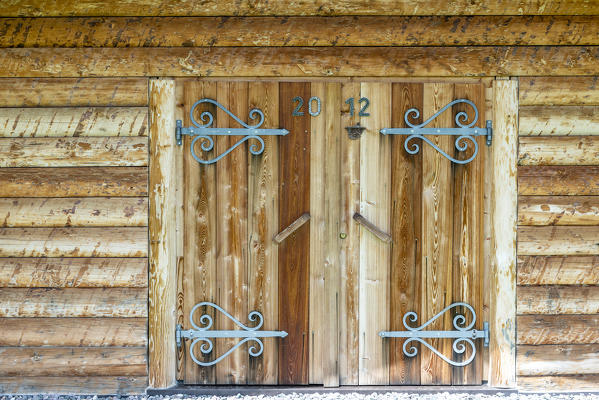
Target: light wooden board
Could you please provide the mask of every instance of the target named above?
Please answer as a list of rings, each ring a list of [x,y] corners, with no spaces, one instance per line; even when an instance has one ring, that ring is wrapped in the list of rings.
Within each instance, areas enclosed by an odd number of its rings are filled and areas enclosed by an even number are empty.
[[[536,345],[551,344],[580,344],[599,343],[599,332],[596,327],[599,326],[599,316],[595,315],[519,315],[517,319],[518,328],[517,333],[517,338],[518,344]]]
[[[599,254],[599,226],[549,226],[545,227],[529,226],[520,226],[518,230],[518,242],[517,246],[519,255],[592,255]]]
[[[599,135],[599,106],[520,106],[519,134],[525,136],[565,136],[570,135],[574,136],[595,135]]]
[[[87,107],[110,106],[130,107],[147,106],[148,102],[148,81],[144,78],[82,78],[46,79],[42,78],[26,79],[5,78],[0,80],[0,107],[78,107],[83,106]]]
[[[118,197],[84,198],[0,198],[0,219],[3,227],[26,227],[109,226],[148,226],[148,199],[144,197],[116,198]]]
[[[326,77],[341,76],[404,77],[535,76],[539,75],[572,76],[596,75],[599,71],[599,48],[595,46],[511,46],[472,46],[468,47],[332,47],[328,48],[302,47],[269,48],[265,47],[163,48],[83,48],[75,49],[53,48],[5,49],[0,54],[0,77],[76,77],[95,76],[116,77],[168,76],[255,77]]]
[[[541,392],[545,393],[549,391],[554,392],[570,392],[574,389],[578,391],[595,391],[599,389],[599,374],[585,374],[587,375],[578,374],[576,375],[554,376],[518,376],[518,388],[523,392]]]
[[[519,102],[521,106],[550,105],[599,105],[599,77],[595,76],[588,77],[523,77],[519,78]]]
[[[80,136],[147,136],[147,107],[49,107],[47,108],[0,108],[0,137],[57,137]]]
[[[147,289],[143,288],[81,288],[49,289],[35,288],[31,289],[19,288],[0,288],[0,317],[52,317],[56,318],[61,317],[147,317]]]
[[[599,195],[599,167],[595,166],[520,166],[518,169],[518,194],[523,195]]]
[[[144,394],[148,384],[147,377],[143,376],[138,377],[130,376],[70,377],[68,378],[51,376],[53,377],[0,377],[0,392],[7,394],[38,394],[45,393],[68,394],[109,395],[123,395]]]
[[[122,197],[140,197],[148,195],[148,169],[144,167],[81,167],[77,168],[12,168],[0,169],[0,197],[40,197],[44,198],[53,197],[103,197],[107,196]]]
[[[599,313],[599,286],[519,286],[517,292],[517,303],[518,314],[595,314]]]
[[[519,165],[595,165],[599,164],[599,136],[579,136],[575,137],[519,137]]]
[[[117,258],[113,257],[107,258],[49,258],[45,257],[39,258],[24,257],[26,258],[0,258],[0,287],[7,287],[132,287],[147,287],[148,279],[148,258]]]
[[[599,281],[599,256],[518,256],[518,274],[517,279],[519,285],[542,285],[559,284],[566,285],[583,284],[592,285]]]
[[[520,196],[518,203],[518,225],[595,225],[599,224],[599,196]]]
[[[0,228],[0,257],[148,257],[148,229],[143,227],[134,227],[116,228],[108,227],[106,228]]]
[[[4,328],[0,331],[0,346],[51,346],[92,347],[143,347],[147,345],[147,318],[1,318],[0,322]]]
[[[538,376],[549,375],[594,374],[599,374],[599,345],[595,344],[586,344],[582,345],[541,345],[537,346],[525,345],[519,345],[517,348],[517,371],[518,375]]]

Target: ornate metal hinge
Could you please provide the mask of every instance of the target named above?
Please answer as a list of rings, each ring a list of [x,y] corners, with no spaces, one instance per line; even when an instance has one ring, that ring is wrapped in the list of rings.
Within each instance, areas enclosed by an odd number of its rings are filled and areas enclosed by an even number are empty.
[[[189,319],[193,329],[183,330],[181,325],[177,325],[176,330],[176,341],[177,347],[181,347],[183,339],[188,339],[192,340],[189,351],[191,357],[196,364],[203,366],[209,366],[214,365],[226,357],[243,344],[250,341],[255,342],[259,346],[251,345],[248,350],[249,354],[254,357],[261,355],[264,349],[261,338],[274,337],[278,337],[285,338],[288,334],[284,331],[259,331],[263,324],[263,315],[256,311],[249,312],[248,319],[251,321],[258,321],[256,326],[250,327],[243,324],[217,305],[210,302],[202,302],[195,305],[190,312]],[[199,346],[201,353],[208,354],[212,351],[213,345],[212,338],[238,338],[242,339],[230,349],[219,357],[212,361],[208,362],[203,362],[197,359],[194,352],[195,346],[200,342],[204,342]],[[201,315],[199,320],[203,327],[197,326],[194,322],[193,315],[196,310],[204,306],[212,307],[220,312],[242,330],[210,330],[213,324],[213,319],[210,315],[206,314]]]
[[[478,145],[474,137],[479,136],[486,136],[486,143],[489,147],[492,142],[492,121],[486,120],[486,128],[481,128],[473,127],[476,123],[478,119],[478,109],[472,101],[465,99],[458,99],[451,102],[421,124],[415,125],[409,122],[408,118],[419,118],[420,112],[418,109],[412,108],[406,111],[404,115],[404,119],[409,128],[385,128],[380,130],[380,133],[385,135],[389,134],[408,135],[404,142],[404,147],[407,152],[411,154],[417,154],[420,149],[418,143],[413,143],[408,147],[410,140],[417,138],[421,139],[430,145],[445,157],[451,161],[458,164],[466,164],[472,161],[476,156],[478,152]],[[463,111],[457,113],[454,120],[459,128],[423,128],[428,124],[446,110],[454,105],[460,103],[465,103],[471,106],[475,110],[475,115],[472,122],[466,124],[469,118],[467,112]],[[468,142],[472,143],[474,148],[474,153],[468,159],[462,160],[456,159],[445,152],[424,135],[441,135],[458,136],[455,141],[455,148],[460,152],[466,151],[469,147]]]
[[[249,118],[253,120],[259,117],[258,123],[254,125],[248,125],[215,100],[204,98],[194,103],[190,111],[190,120],[194,126],[184,128],[181,120],[176,120],[176,140],[178,145],[182,145],[182,137],[186,135],[194,137],[191,144],[191,153],[195,160],[202,164],[212,164],[217,162],[243,143],[251,139],[256,139],[259,143],[259,147],[255,143],[249,146],[249,151],[254,155],[259,155],[264,151],[265,143],[261,136],[278,135],[286,135],[290,132],[285,129],[258,129],[264,122],[265,117],[262,111],[256,108],[249,111]],[[245,128],[210,128],[215,118],[208,110],[201,113],[200,118],[203,124],[198,123],[194,117],[194,112],[197,106],[204,103],[209,103],[214,105],[226,112],[232,118]],[[195,145],[198,140],[202,140],[200,147],[202,151],[207,152],[211,151],[214,147],[214,140],[211,136],[245,136],[224,152],[212,159],[206,160],[201,159],[195,152]]]
[[[483,345],[488,348],[489,342],[489,326],[488,322],[484,322],[482,332],[473,328],[476,321],[476,314],[473,308],[469,304],[462,302],[458,302],[452,304],[444,309],[424,324],[418,327],[410,327],[408,324],[408,319],[412,322],[416,322],[419,316],[414,312],[409,312],[404,315],[403,322],[406,331],[383,331],[378,334],[383,338],[406,338],[403,344],[403,352],[406,356],[413,357],[417,355],[418,351],[416,347],[412,345],[408,351],[407,345],[414,341],[421,343],[446,362],[454,366],[460,367],[470,364],[474,359],[476,355],[476,347],[473,340],[480,338],[484,339]],[[469,325],[465,326],[466,320],[465,316],[460,314],[456,315],[453,319],[453,326],[456,330],[448,331],[428,331],[422,330],[450,309],[460,306],[467,308],[472,314],[472,321]],[[466,343],[471,347],[472,353],[469,358],[461,362],[456,362],[451,360],[434,348],[424,340],[422,340],[428,338],[449,338],[454,339],[452,347],[454,352],[458,354],[463,354],[466,350]]]

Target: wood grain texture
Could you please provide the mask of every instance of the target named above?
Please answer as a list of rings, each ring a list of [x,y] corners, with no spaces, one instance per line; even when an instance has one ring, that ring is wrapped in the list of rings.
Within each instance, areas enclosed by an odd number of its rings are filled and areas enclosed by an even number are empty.
[[[520,106],[559,105],[599,105],[599,77],[595,76],[588,77],[523,77],[519,78],[519,100]]]
[[[599,196],[519,196],[518,203],[518,224],[521,225],[595,225],[599,224]]]
[[[520,166],[518,169],[518,193],[521,195],[540,195],[553,196],[566,195],[570,196],[577,195],[599,195],[599,166]]]
[[[599,45],[599,32],[593,16],[419,16],[415,17],[399,16],[285,17],[186,17],[150,17],[38,18],[0,18],[0,29],[4,34],[0,39],[0,47],[189,47],[212,46],[375,46],[387,45],[396,46],[512,45]],[[313,26],[320,26],[316,32]]]
[[[492,246],[491,250],[494,255],[492,261],[490,307],[490,325],[491,335],[489,353],[489,382],[494,387],[515,387],[515,372],[516,315],[516,299],[517,201],[518,186],[517,177],[518,106],[518,82],[513,80],[495,80],[493,84],[493,126],[496,133],[492,149],[493,184],[491,205],[492,221]]]
[[[41,227],[126,226],[148,226],[148,199],[144,197],[119,198],[115,197],[89,198],[81,197],[79,198],[0,198],[0,218],[2,227]]]
[[[0,322],[4,328],[0,332],[0,346],[27,346],[34,347],[38,346],[99,347],[145,347],[147,343],[147,318],[1,318]]]
[[[0,317],[51,317],[55,318],[68,317],[147,317],[147,289],[143,288],[79,288],[51,289],[35,288],[31,289],[19,288],[0,288]]]
[[[307,223],[280,245],[278,250],[279,278],[278,290],[279,295],[279,329],[285,331],[290,335],[280,341],[278,358],[279,384],[307,384],[309,380],[309,297],[310,227],[311,223]],[[310,158],[311,144],[310,137],[311,127],[309,114],[305,113],[303,117],[290,116],[295,105],[292,99],[297,95],[309,100],[310,96],[310,83],[281,83],[279,87],[280,106],[279,111],[279,124],[289,130],[289,134],[279,138],[279,203],[284,206],[279,207],[279,230],[283,229],[300,216],[310,210]]]
[[[142,107],[148,105],[148,81],[144,78],[64,78],[58,79],[54,78],[46,79],[42,78],[24,79],[5,78],[0,80],[0,107],[97,107],[101,106],[120,107]]]
[[[125,395],[144,394],[147,387],[147,376],[115,376],[71,377],[68,378],[51,376],[53,377],[0,377],[0,392],[7,394],[36,394],[45,393],[68,394],[107,395]]]
[[[585,374],[587,375],[579,374],[575,375],[555,376],[518,376],[518,388],[523,392],[545,392],[549,391],[554,392],[566,391],[570,392],[574,390],[579,391],[591,391],[599,389],[599,374]]]
[[[130,166],[148,166],[148,138],[95,138],[20,138],[0,139],[0,167],[47,167]]]
[[[5,347],[0,349],[0,356],[9,362],[0,364],[0,376],[45,376],[49,375],[60,376],[99,376],[108,375],[141,376],[146,375],[146,347],[116,347],[100,348],[90,347],[86,348],[72,347],[45,348],[33,347]]]
[[[47,258],[27,258],[0,258],[0,287],[46,287],[51,288],[76,287],[147,287],[148,281],[148,260],[144,258]]]
[[[158,15],[163,16],[215,15],[221,16],[280,15],[377,15],[382,14],[405,15],[527,15],[532,14],[555,15],[599,15],[599,6],[593,2],[581,0],[552,0],[544,2],[542,6],[534,2],[514,2],[505,4],[481,3],[462,0],[446,3],[440,3],[432,0],[400,1],[383,0],[367,1],[343,1],[332,3],[323,0],[299,1],[269,4],[229,0],[204,3],[171,3],[155,0],[137,0],[124,3],[115,1],[101,2],[94,0],[75,1],[69,0],[49,4],[40,0],[12,0],[3,7],[2,16],[18,17],[27,16],[99,16],[103,15],[144,16]]]
[[[525,345],[521,345],[517,346],[517,371],[518,375],[538,376],[549,375],[567,375],[584,373],[585,374],[595,374],[599,373],[599,345],[595,344],[585,344],[583,345],[541,345],[537,346]]]
[[[595,314],[599,313],[599,286],[519,286],[517,292],[517,304],[518,314]]]
[[[522,106],[519,111],[520,113],[520,118],[519,122],[520,130],[519,134],[523,136],[565,136],[570,135],[574,136],[595,135],[599,135],[599,106]]]
[[[466,47],[336,47],[324,48],[312,47],[258,48],[250,47],[176,48],[82,48],[76,49],[48,48],[4,49],[0,56],[0,77],[75,77],[96,76],[115,77],[170,76],[253,77],[257,76],[316,77],[349,76],[408,77],[527,76],[547,75],[564,76],[577,76],[596,75],[599,71],[599,46],[496,46]]]
[[[20,168],[0,169],[0,197],[40,197],[44,198],[53,197],[142,197],[148,195],[148,169],[144,167],[82,167],[78,168]]]
[[[549,285],[553,284],[570,285],[578,285],[582,284],[591,285],[599,282],[599,256],[518,256],[518,285]]]
[[[595,165],[599,164],[599,136],[579,136],[575,137],[519,137],[519,165]]]
[[[176,263],[175,187],[174,180],[176,179],[173,164],[176,143],[172,133],[175,129],[175,83],[173,79],[152,79],[149,86],[150,98],[150,153],[149,180],[150,203],[149,216],[149,298],[148,327],[149,365],[149,386],[155,388],[166,388],[175,384],[176,360],[175,338],[176,314]]]
[[[148,230],[143,227],[125,227],[123,228],[0,228],[0,257],[148,257]]]
[[[551,344],[584,344],[599,343],[599,331],[596,329],[599,324],[599,316],[595,315],[519,315],[517,319],[518,328],[517,333],[517,340],[518,344],[536,345]]]
[[[599,254],[599,226],[549,226],[545,227],[531,226],[521,226],[518,230],[518,255],[592,255]]]
[[[0,108],[0,137],[58,137],[81,136],[147,136],[147,107],[50,107],[48,108]]]

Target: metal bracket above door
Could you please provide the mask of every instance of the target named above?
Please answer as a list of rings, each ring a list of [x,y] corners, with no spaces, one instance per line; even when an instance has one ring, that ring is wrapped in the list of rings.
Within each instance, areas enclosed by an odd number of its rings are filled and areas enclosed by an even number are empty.
[[[254,155],[259,155],[264,151],[265,143],[261,136],[270,136],[274,135],[281,136],[286,135],[290,132],[285,129],[258,129],[264,122],[265,118],[264,113],[259,109],[255,108],[249,111],[249,118],[253,120],[259,118],[257,124],[253,125],[248,125],[215,100],[204,98],[194,103],[190,111],[190,120],[194,126],[184,128],[181,120],[176,120],[176,140],[178,145],[182,145],[182,137],[185,135],[194,137],[190,146],[192,155],[195,160],[202,164],[212,164],[217,162],[243,143],[251,139],[257,140],[260,145],[255,144],[249,145],[249,151]],[[225,112],[232,118],[245,128],[212,128],[211,126],[214,120],[213,114],[208,111],[201,112],[200,119],[204,124],[198,123],[194,117],[194,112],[197,106],[204,103],[213,104]],[[202,151],[207,152],[211,151],[214,147],[214,140],[211,136],[245,136],[225,151],[212,159],[206,160],[201,159],[195,152],[195,145],[198,140],[202,140],[200,147]]]
[[[473,127],[476,123],[478,119],[478,109],[472,101],[465,99],[458,99],[449,103],[436,113],[421,124],[416,125],[409,122],[409,118],[420,118],[420,112],[417,108],[412,108],[406,111],[404,115],[404,121],[410,128],[384,128],[379,131],[384,135],[392,134],[401,135],[408,135],[404,142],[404,148],[410,154],[417,154],[421,147],[416,143],[412,143],[409,148],[409,143],[412,139],[419,138],[434,148],[447,159],[458,164],[466,164],[474,160],[478,152],[478,145],[474,137],[479,136],[486,136],[486,143],[489,147],[492,142],[492,121],[486,120],[486,128],[481,128]],[[455,117],[455,122],[459,128],[423,128],[435,119],[446,110],[454,105],[460,103],[464,103],[469,105],[474,109],[475,115],[471,123],[466,124],[469,118],[468,113],[464,111],[458,112]],[[463,152],[467,150],[469,146],[468,142],[472,143],[474,148],[474,152],[468,159],[462,160],[457,159],[449,155],[424,135],[439,135],[458,136],[455,140],[454,146],[459,152]]]
[[[378,334],[383,338],[406,338],[403,344],[403,353],[409,357],[413,357],[417,355],[418,351],[416,347],[412,345],[408,350],[408,344],[415,341],[421,343],[446,362],[454,366],[465,366],[471,363],[474,359],[476,355],[476,347],[473,340],[480,338],[484,339],[483,345],[488,348],[489,342],[489,326],[488,322],[484,322],[482,331],[472,329],[476,321],[476,315],[475,311],[469,304],[462,302],[458,302],[452,304],[444,309],[424,324],[418,327],[410,327],[408,324],[408,319],[412,322],[416,322],[419,316],[414,312],[409,312],[404,315],[403,322],[406,331],[383,331]],[[469,325],[464,326],[467,320],[465,316],[461,314],[456,315],[453,319],[453,326],[456,330],[448,331],[425,331],[423,329],[432,323],[448,310],[461,306],[467,308],[472,314],[472,321]],[[466,343],[471,347],[472,353],[470,357],[464,361],[460,362],[456,362],[446,357],[424,340],[422,340],[428,338],[449,338],[454,339],[452,347],[454,352],[458,354],[463,354],[466,350]]]
[[[249,327],[243,324],[219,306],[210,302],[202,302],[195,305],[190,312],[189,319],[193,329],[183,330],[181,325],[176,325],[176,341],[177,347],[181,348],[183,339],[188,339],[192,340],[189,351],[191,357],[195,363],[201,366],[208,366],[215,365],[245,343],[251,341],[259,346],[251,345],[248,350],[249,354],[254,357],[260,356],[264,349],[261,338],[274,337],[278,337],[285,338],[288,334],[284,331],[260,331],[264,321],[261,313],[255,311],[249,312],[248,319],[251,321],[257,321],[257,325],[253,327]],[[230,349],[222,355],[214,360],[209,362],[203,362],[198,360],[194,353],[195,346],[200,342],[204,342],[199,346],[201,353],[206,354],[212,353],[213,345],[212,338],[238,338],[242,339]],[[205,326],[200,327],[195,324],[193,316],[196,310],[204,306],[211,307],[220,312],[242,330],[209,330],[213,325],[213,320],[212,316],[208,314],[200,315],[199,322]]]

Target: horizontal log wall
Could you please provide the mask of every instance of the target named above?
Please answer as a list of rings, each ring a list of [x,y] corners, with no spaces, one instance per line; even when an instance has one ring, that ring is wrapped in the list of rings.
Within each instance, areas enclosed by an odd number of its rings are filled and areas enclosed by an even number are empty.
[[[517,293],[517,370],[519,386],[525,390],[595,390],[599,388],[599,336],[597,328],[599,321],[599,149],[599,90],[596,77],[576,78],[537,77],[520,79],[519,206]]]
[[[0,234],[0,358],[6,361],[0,367],[0,393],[71,392],[102,394],[142,393],[147,386],[148,194],[148,142],[147,79],[0,79]]]

